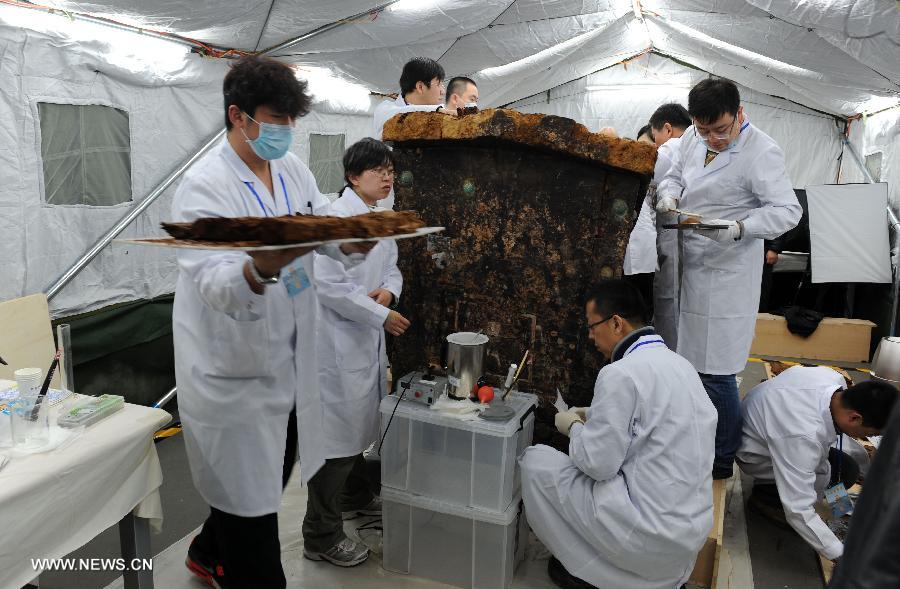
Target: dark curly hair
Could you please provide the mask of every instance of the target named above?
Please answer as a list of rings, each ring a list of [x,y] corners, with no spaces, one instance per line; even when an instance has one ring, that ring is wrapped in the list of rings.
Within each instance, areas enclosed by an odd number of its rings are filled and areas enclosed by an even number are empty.
[[[257,56],[249,56],[240,59],[232,65],[224,80],[223,88],[226,128],[230,130],[232,126],[228,116],[229,105],[235,105],[250,116],[254,116],[258,107],[264,105],[279,113],[287,114],[296,119],[306,115],[310,110],[311,99],[307,91],[307,83],[296,78],[294,70],[289,66],[272,58]]]

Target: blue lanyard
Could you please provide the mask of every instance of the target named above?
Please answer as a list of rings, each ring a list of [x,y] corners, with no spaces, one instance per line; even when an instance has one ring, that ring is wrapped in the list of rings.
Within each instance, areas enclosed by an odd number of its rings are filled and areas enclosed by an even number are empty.
[[[740,128],[739,133],[742,133],[749,125],[750,124],[749,121],[746,121]]]
[[[838,434],[838,447],[839,453],[837,457],[837,479],[837,484],[842,482],[842,462],[843,448],[842,450],[843,442],[843,436],[842,432]]]
[[[248,181],[243,181],[247,187],[256,198],[262,210],[263,214],[267,217],[271,214],[271,216],[276,216],[275,211],[274,211],[264,203],[262,199],[255,189],[252,182]],[[288,195],[285,182],[281,173],[278,174],[278,175],[283,191],[288,215],[292,214]]]

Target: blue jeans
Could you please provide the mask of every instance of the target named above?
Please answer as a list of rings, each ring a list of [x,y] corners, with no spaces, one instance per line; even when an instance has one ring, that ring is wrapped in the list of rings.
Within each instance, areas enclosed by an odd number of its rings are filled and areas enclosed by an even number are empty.
[[[718,419],[716,431],[714,469],[731,469],[741,441],[742,421],[740,397],[735,375],[721,375],[699,374],[701,381],[718,413]]]

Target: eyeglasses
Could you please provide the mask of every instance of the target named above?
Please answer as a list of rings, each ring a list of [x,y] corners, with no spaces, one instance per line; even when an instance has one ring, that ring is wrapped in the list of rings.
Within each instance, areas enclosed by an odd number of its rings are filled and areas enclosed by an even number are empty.
[[[364,171],[366,172],[370,172],[374,175],[380,176],[393,177],[395,173],[393,167],[387,168],[389,167],[380,167],[378,168],[370,168]]]
[[[710,138],[718,140],[724,140],[729,138],[737,119],[736,120],[736,115],[729,126],[723,131],[716,131],[710,130],[706,132],[699,131],[697,127],[696,120],[694,122],[694,133],[702,139],[706,140]]]
[[[608,321],[614,317],[614,315],[612,315],[604,319],[587,325],[587,329],[589,332],[593,330],[593,328],[607,321]]]

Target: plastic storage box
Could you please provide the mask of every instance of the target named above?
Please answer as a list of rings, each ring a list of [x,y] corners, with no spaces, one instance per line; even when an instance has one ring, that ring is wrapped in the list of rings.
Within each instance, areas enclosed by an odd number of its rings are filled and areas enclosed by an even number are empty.
[[[396,396],[387,396],[380,404],[382,433],[385,437],[381,450],[382,486],[464,507],[471,507],[498,513],[504,513],[521,487],[517,459],[532,440],[534,418],[532,413],[538,399],[532,394],[514,393],[508,396],[506,401],[517,413],[506,422],[489,421],[478,418],[474,421],[464,421],[419,403],[400,401],[398,406]],[[385,428],[395,407],[396,411],[385,436]]]
[[[406,494],[387,488],[382,488],[383,514],[383,567],[390,571],[417,576],[468,589],[504,589],[510,586],[516,567],[523,559],[528,537],[528,530],[521,500],[518,495],[504,512],[495,514],[476,509],[466,508],[424,497]]]

